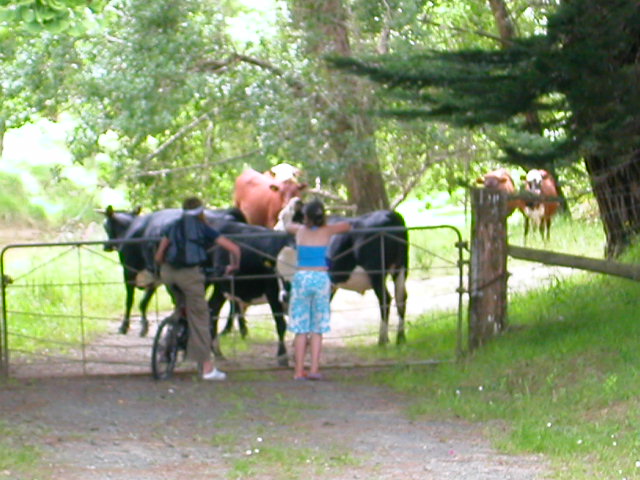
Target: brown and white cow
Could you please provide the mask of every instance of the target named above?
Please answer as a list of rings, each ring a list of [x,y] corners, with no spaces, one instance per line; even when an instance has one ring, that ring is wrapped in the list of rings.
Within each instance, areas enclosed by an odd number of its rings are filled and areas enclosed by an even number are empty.
[[[484,175],[475,181],[479,184],[483,184],[485,188],[497,190],[510,195],[514,194],[516,191],[515,185],[511,176],[505,168],[499,168]],[[507,200],[507,217],[511,215],[516,209],[520,210],[524,213],[525,204],[523,200],[515,199]]]
[[[545,197],[558,197],[558,192],[556,183],[552,175],[545,170],[537,169],[531,169],[522,179],[525,183],[525,190],[534,196],[541,197],[541,201],[534,198],[526,200],[524,210],[525,215],[524,236],[525,242],[528,234],[530,221],[533,224],[534,230],[539,230],[543,239],[549,240],[550,236],[550,231],[551,219],[558,209],[560,205],[558,201],[545,200]]]
[[[299,171],[290,165],[291,169],[283,175],[281,170],[272,170],[262,173],[250,168],[245,169],[238,177],[235,182],[234,199],[235,206],[241,210],[249,224],[272,228],[276,225],[280,211],[293,197],[300,197],[302,192],[306,187],[306,183],[298,183],[297,178]]]

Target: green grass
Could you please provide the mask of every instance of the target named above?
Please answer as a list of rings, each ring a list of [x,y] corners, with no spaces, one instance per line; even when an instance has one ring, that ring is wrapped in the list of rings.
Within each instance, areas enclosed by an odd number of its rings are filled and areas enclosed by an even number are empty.
[[[315,475],[338,475],[341,471],[350,466],[357,465],[359,462],[341,448],[325,449],[292,446],[291,444],[283,445],[274,444],[270,445],[258,444],[254,447],[246,450],[241,458],[237,458],[233,463],[227,478],[233,479],[254,478],[258,476],[284,480],[292,480],[299,479],[301,475],[306,474],[310,471]]]
[[[637,320],[640,307],[640,285],[631,281],[598,275],[579,274],[571,278],[557,281],[550,287],[513,296],[509,304],[509,328],[504,334],[458,363],[447,363],[434,367],[407,367],[377,374],[376,380],[411,394],[415,399],[409,412],[411,416],[437,418],[445,416],[486,423],[489,433],[498,447],[509,453],[543,453],[556,468],[554,478],[567,479],[616,478],[640,478],[640,467],[635,465],[640,459],[640,399],[637,388],[640,383],[640,324]],[[455,336],[455,326],[451,323],[440,330],[414,327],[411,332],[411,343],[417,346],[430,343],[451,345]],[[634,263],[640,256],[640,247],[623,260]]]
[[[105,253],[99,245],[90,247],[32,247],[7,249],[3,258],[5,272],[14,281],[6,287],[7,324],[9,348],[16,352],[32,353],[44,351],[51,352],[66,352],[112,327],[111,322],[115,319],[120,319],[124,309],[124,289],[121,267],[116,253]],[[168,296],[160,294],[157,298],[168,310],[170,306]],[[138,315],[137,304],[141,298],[139,290],[132,314]]]
[[[554,251],[598,258],[602,258],[604,253],[605,239],[604,232],[600,222],[576,218],[574,219],[559,215],[554,217],[551,229],[551,238],[549,242],[543,241],[539,232],[530,232],[525,246],[540,249],[548,249]],[[521,214],[516,212],[508,219],[508,229],[509,243],[516,245],[523,245],[524,222]]]
[[[38,478],[32,473],[34,469],[40,463],[41,453],[37,448],[29,444],[24,444],[17,433],[1,421],[0,424],[0,475],[10,478],[18,478],[25,479]]]

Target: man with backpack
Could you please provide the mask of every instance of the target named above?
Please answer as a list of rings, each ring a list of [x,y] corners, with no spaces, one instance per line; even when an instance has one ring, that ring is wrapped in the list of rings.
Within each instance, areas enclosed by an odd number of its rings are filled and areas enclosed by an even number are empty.
[[[205,295],[205,276],[202,268],[208,260],[208,250],[216,245],[226,248],[230,255],[230,263],[224,272],[227,276],[240,267],[240,247],[206,223],[203,202],[198,197],[189,197],[183,203],[183,214],[179,219],[166,227],[154,258],[160,266],[160,276],[163,283],[172,286],[176,296],[176,310],[184,306],[190,333],[187,348],[187,359],[196,362],[204,380],[225,380],[226,374],[215,367],[211,354],[211,337],[209,311]]]

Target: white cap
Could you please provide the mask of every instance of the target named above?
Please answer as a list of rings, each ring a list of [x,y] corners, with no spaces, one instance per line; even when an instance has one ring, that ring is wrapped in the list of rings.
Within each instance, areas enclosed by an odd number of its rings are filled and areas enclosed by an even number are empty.
[[[200,206],[193,209],[183,210],[183,214],[185,215],[192,216],[198,216],[204,212],[204,206]]]

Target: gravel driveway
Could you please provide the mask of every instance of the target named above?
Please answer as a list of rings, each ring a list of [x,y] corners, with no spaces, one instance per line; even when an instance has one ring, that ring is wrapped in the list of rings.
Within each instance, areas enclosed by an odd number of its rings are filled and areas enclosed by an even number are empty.
[[[549,469],[544,459],[536,456],[512,456],[496,453],[483,434],[483,426],[454,421],[410,418],[406,413],[409,399],[366,381],[370,368],[329,369],[326,382],[293,381],[289,370],[240,370],[233,372],[227,382],[211,383],[199,381],[190,373],[181,373],[169,382],[153,382],[148,372],[148,359],[144,358],[144,373],[85,376],[54,376],[41,371],[37,378],[24,377],[0,383],[0,426],[14,432],[12,442],[35,446],[41,454],[42,463],[28,472],[10,471],[0,464],[0,479],[76,480],[245,479],[435,479],[522,480],[550,478]],[[352,308],[336,315],[336,324],[346,324],[346,331],[360,324],[377,322],[378,314],[373,297],[363,297],[369,311],[346,300]],[[121,341],[139,342],[136,323],[128,337],[119,336]],[[457,302],[457,295],[443,292],[443,303]],[[330,340],[324,350],[330,363],[332,353]],[[269,345],[267,354],[271,360],[276,345]],[[445,291],[452,292],[456,286],[454,278]],[[433,282],[444,286],[441,278]],[[416,300],[409,305],[421,306]],[[358,318],[352,311],[362,312]],[[524,276],[531,278],[530,269]]]
[[[403,411],[408,401],[396,393],[367,384],[364,371],[353,370],[330,371],[330,379],[317,382],[293,381],[288,371],[237,374],[227,382],[209,383],[196,380],[192,374],[183,374],[169,382],[154,382],[148,376],[78,377],[12,381],[3,385],[0,394],[0,414],[4,423],[16,432],[18,442],[36,446],[42,453],[42,468],[27,474],[0,469],[0,478],[22,479],[99,480],[218,479],[495,479],[545,479],[546,464],[540,457],[502,455],[492,450],[482,434],[482,427],[459,422],[409,419]]]

